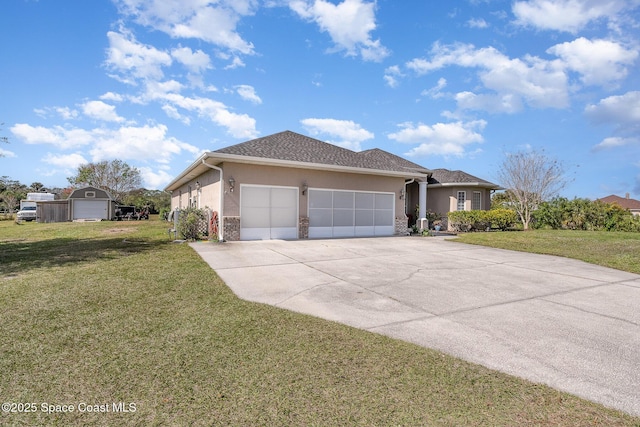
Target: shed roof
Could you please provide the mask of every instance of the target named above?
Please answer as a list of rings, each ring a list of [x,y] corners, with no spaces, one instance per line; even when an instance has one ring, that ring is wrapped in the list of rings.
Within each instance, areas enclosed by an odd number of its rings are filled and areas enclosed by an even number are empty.
[[[106,191],[102,189],[96,187],[90,186],[85,187],[76,189],[70,194],[69,199],[82,199],[86,198],[86,192],[93,192],[95,193],[94,197],[90,197],[93,199],[97,199],[112,200],[111,195]]]
[[[439,186],[464,185],[471,186],[475,186],[493,189],[503,189],[498,185],[472,175],[460,170],[451,171],[451,170],[441,168],[432,170],[432,174],[428,181],[428,185]]]
[[[611,195],[606,197],[599,199],[598,200],[605,203],[614,203],[619,205],[620,207],[631,210],[640,210],[640,200],[632,199],[628,197],[622,197],[615,195]]]

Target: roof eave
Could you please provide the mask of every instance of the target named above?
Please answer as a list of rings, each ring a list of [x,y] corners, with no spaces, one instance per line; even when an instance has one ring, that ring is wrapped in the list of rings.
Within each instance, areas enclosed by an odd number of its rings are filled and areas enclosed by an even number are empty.
[[[448,183],[428,184],[428,188],[452,187],[474,187],[485,188],[495,190],[504,190],[506,189],[497,185],[489,183],[475,182],[454,182],[452,183]]]
[[[184,171],[165,186],[164,191],[172,191],[178,188],[188,182],[192,180],[195,176],[199,176],[202,172],[194,174],[200,165],[204,169],[209,169],[201,163],[208,157],[207,155],[211,152],[206,152],[201,155],[188,167]]]
[[[206,166],[202,165],[203,160],[213,160],[215,165],[224,162],[233,162],[237,163],[285,167],[303,169],[308,169],[361,174],[376,175],[407,178],[426,178],[431,171],[425,169],[425,172],[411,171],[394,171],[346,166],[325,164],[276,159],[212,152],[206,152],[201,156],[183,172],[165,187],[165,191],[171,191],[176,189],[200,175],[199,168],[201,164],[203,172]]]

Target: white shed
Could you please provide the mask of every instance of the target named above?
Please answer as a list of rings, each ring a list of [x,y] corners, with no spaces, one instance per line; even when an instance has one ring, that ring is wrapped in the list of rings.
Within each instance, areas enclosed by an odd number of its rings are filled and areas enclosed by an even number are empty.
[[[73,191],[69,197],[70,216],[72,221],[81,220],[112,220],[115,216],[115,202],[111,197],[109,193],[101,189],[93,187],[84,187]]]

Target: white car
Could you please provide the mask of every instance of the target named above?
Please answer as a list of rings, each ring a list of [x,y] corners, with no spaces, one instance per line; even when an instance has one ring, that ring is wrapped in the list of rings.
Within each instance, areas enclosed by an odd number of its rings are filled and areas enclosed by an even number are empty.
[[[23,221],[35,221],[36,219],[36,206],[24,206],[21,210],[17,212],[17,219]]]

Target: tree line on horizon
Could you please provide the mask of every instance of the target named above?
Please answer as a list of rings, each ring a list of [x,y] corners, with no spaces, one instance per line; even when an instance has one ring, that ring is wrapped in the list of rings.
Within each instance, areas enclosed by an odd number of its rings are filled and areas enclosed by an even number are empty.
[[[150,213],[157,213],[161,211],[170,209],[170,194],[160,190],[149,190],[142,187],[140,170],[127,164],[121,160],[116,160],[85,164],[78,167],[75,174],[67,179],[69,186],[63,188],[57,187],[46,187],[42,182],[34,182],[29,185],[22,183],[7,176],[0,177],[0,209],[8,213],[16,212],[20,205],[20,200],[25,199],[30,192],[47,192],[55,194],[57,199],[67,199],[75,189],[88,186],[92,186],[107,191],[118,204],[134,206],[138,209],[148,209]]]

